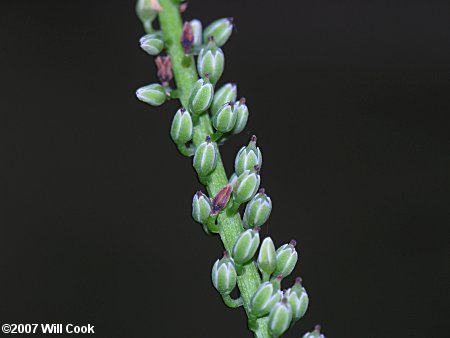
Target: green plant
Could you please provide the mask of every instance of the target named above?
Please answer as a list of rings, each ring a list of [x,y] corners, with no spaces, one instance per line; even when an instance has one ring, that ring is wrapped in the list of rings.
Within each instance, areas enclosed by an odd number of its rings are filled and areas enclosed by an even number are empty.
[[[152,56],[164,50],[167,56],[157,56],[156,62],[160,84],[147,85],[137,90],[137,98],[156,107],[169,99],[179,99],[182,106],[175,114],[171,129],[171,137],[181,153],[186,156],[193,156],[193,164],[199,179],[206,187],[209,198],[203,191],[194,194],[192,215],[195,220],[200,223],[207,234],[219,234],[225,249],[224,257],[216,261],[212,270],[212,282],[227,306],[234,308],[243,306],[248,317],[248,328],[254,332],[255,337],[279,337],[306,313],[308,305],[308,296],[299,277],[291,288],[283,292],[280,286],[282,279],[292,272],[297,262],[297,253],[294,240],[276,249],[271,237],[264,238],[260,247],[259,229],[268,220],[272,207],[271,199],[260,186],[260,172],[262,165],[262,155],[255,136],[238,153],[235,160],[235,173],[228,179],[222,163],[219,147],[227,138],[239,133],[245,128],[249,114],[245,99],[237,100],[237,86],[228,82],[216,90],[215,85],[223,73],[225,60],[221,47],[226,43],[233,30],[233,21],[229,18],[217,20],[203,30],[199,20],[183,23],[179,12],[186,8],[179,0],[138,0],[137,13],[142,22],[147,35],[141,38],[141,48]],[[159,17],[161,30],[155,32],[152,22]],[[234,300],[230,295],[237,285],[240,296]],[[238,208],[247,202],[242,219]],[[174,74],[176,88],[169,87]]]

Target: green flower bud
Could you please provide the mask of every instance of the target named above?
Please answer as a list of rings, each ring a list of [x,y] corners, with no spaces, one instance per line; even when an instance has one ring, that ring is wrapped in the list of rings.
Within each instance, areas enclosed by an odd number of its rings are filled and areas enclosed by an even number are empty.
[[[233,260],[234,259],[230,258],[227,252],[225,252],[223,258],[216,261],[213,267],[212,272],[212,281],[214,286],[221,295],[226,295],[230,294],[235,287],[237,280],[237,276]]]
[[[229,102],[233,102],[236,100],[237,94],[237,87],[236,85],[231,83],[227,83],[215,92],[213,100],[211,107],[211,112],[213,115],[217,113],[222,106]]]
[[[255,226],[262,226],[268,219],[270,215],[272,208],[272,203],[270,198],[265,193],[265,191],[262,187],[257,194],[253,198],[246,206],[243,218],[243,223],[246,228],[251,228]]]
[[[211,142],[209,135],[205,141],[198,146],[195,152],[193,161],[193,165],[197,172],[199,176],[203,177],[208,175],[215,169],[217,162],[217,156],[215,143]]]
[[[234,184],[233,189],[234,201],[239,204],[245,203],[251,199],[255,194],[259,187],[260,181],[260,177],[258,173],[259,169],[259,166],[255,166],[253,170],[247,170],[242,173],[238,178]]]
[[[285,277],[289,275],[294,269],[298,259],[298,255],[295,249],[296,241],[292,239],[289,244],[286,244],[277,249],[276,253],[277,261],[277,266],[275,270],[275,274],[279,275],[280,274]]]
[[[192,27],[193,39],[193,45],[196,46],[200,46],[202,43],[202,25],[201,21],[197,19],[194,19],[190,21],[191,29]]]
[[[284,293],[284,297],[287,299],[292,311],[292,321],[293,323],[297,321],[304,316],[307,310],[309,302],[308,296],[304,287],[302,287],[301,281],[301,277],[297,277],[294,285]]]
[[[245,98],[241,98],[239,102],[235,103],[235,108],[237,115],[235,126],[231,132],[234,135],[239,133],[243,131],[247,123],[249,114],[247,105],[245,103]]]
[[[136,95],[138,99],[148,104],[155,106],[159,106],[163,104],[166,100],[167,96],[164,88],[162,85],[155,83],[140,88],[136,91]]]
[[[151,33],[143,36],[140,40],[140,47],[146,52],[150,55],[157,55],[163,50],[164,46],[164,42],[162,38],[161,34],[155,33]]]
[[[270,334],[274,337],[279,337],[286,332],[289,327],[291,323],[292,317],[292,313],[291,308],[285,297],[280,302],[276,303],[271,310],[269,315],[268,326]]]
[[[258,257],[257,262],[259,270],[264,274],[270,277],[274,271],[276,267],[276,254],[274,244],[270,237],[266,237],[263,241],[260,248]]]
[[[204,225],[207,224],[212,209],[212,205],[209,198],[204,194],[200,191],[198,191],[194,196],[192,203],[192,216],[195,221],[199,223]]]
[[[262,165],[262,154],[260,150],[256,145],[257,139],[255,135],[253,135],[249,143],[246,147],[242,147],[239,151],[235,159],[235,171],[238,176],[242,174],[246,170],[252,170],[257,164],[260,168]]]
[[[138,0],[136,4],[136,13],[138,17],[142,23],[146,32],[148,32],[152,31],[152,21],[156,18],[157,14],[157,12],[152,8],[151,1],[149,0]]]
[[[233,28],[233,18],[224,18],[215,21],[205,28],[203,33],[203,37],[204,43],[208,43],[207,42],[210,36],[213,36],[216,44],[220,47],[226,43],[230,36],[232,32]]]
[[[200,79],[196,82],[191,92],[189,100],[189,111],[193,114],[200,114],[207,110],[210,106],[213,98],[214,93],[212,84],[208,80],[208,76],[206,76],[206,80]]]
[[[170,132],[171,136],[173,140],[176,144],[185,144],[192,139],[193,133],[193,124],[192,119],[189,113],[184,108],[180,108],[176,113],[173,119]]]
[[[212,123],[215,129],[222,133],[226,133],[232,130],[235,124],[237,116],[237,112],[234,110],[234,106],[231,102],[221,107],[217,113],[212,116]]]
[[[251,261],[256,253],[257,250],[260,243],[259,230],[260,230],[257,226],[256,228],[247,230],[242,233],[241,234],[236,241],[233,247],[232,256],[235,262],[240,265],[244,265]]]
[[[205,78],[205,75],[208,74],[210,82],[214,84],[218,81],[222,74],[224,69],[225,60],[224,59],[224,55],[221,49],[215,45],[214,38],[210,38],[208,45],[202,48],[198,56],[197,63],[197,67],[200,77]]]
[[[280,276],[273,280],[269,282],[265,282],[261,284],[251,299],[250,304],[251,315],[255,317],[261,317],[267,315],[275,304],[281,300],[282,294],[280,290],[280,284],[282,277]]]
[[[325,336],[319,331],[321,331],[321,327],[320,325],[316,325],[314,331],[306,333],[302,338],[325,338]]]

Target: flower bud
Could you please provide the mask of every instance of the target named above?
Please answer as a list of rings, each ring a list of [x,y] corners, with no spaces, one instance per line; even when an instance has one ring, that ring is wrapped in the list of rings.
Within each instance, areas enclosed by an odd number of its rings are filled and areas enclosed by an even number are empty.
[[[209,198],[204,194],[200,191],[198,191],[194,196],[192,203],[192,216],[195,221],[201,224],[205,225],[210,217],[210,213],[212,209],[212,205]]]
[[[231,83],[227,83],[215,92],[213,100],[211,107],[211,112],[213,115],[217,113],[221,107],[225,105],[226,103],[233,102],[236,100],[237,94],[237,87],[236,85]]]
[[[195,152],[193,161],[193,165],[197,172],[199,176],[203,177],[208,175],[215,169],[217,162],[217,157],[215,144],[211,141],[209,135],[205,141],[198,146]]]
[[[280,284],[282,277],[280,276],[271,281],[262,283],[252,297],[250,303],[250,307],[251,315],[257,317],[261,317],[267,315],[275,304],[280,301],[282,294],[280,290]]]
[[[176,113],[173,119],[170,132],[171,136],[173,140],[176,144],[185,144],[192,139],[193,131],[193,126],[192,119],[189,113],[184,108],[180,108]]]
[[[221,295],[226,295],[230,294],[235,287],[237,280],[237,276],[233,260],[234,259],[230,258],[227,252],[225,252],[223,258],[216,261],[213,267],[212,272],[212,281],[214,286]]]
[[[245,103],[245,98],[241,98],[240,101],[235,103],[235,109],[237,116],[235,125],[231,132],[234,135],[239,133],[243,131],[247,123],[249,114],[247,105]]]
[[[167,96],[164,88],[162,85],[155,83],[140,88],[136,91],[136,95],[138,99],[148,104],[155,106],[159,106],[163,104],[166,100]]]
[[[271,336],[275,337],[280,337],[289,327],[291,323],[292,317],[292,313],[291,308],[285,297],[280,302],[276,303],[271,310],[269,315],[268,326]]]
[[[270,237],[266,237],[263,241],[260,248],[258,257],[257,262],[259,270],[264,274],[270,276],[274,271],[276,267],[276,254],[274,244]]]
[[[237,116],[236,110],[234,110],[234,106],[231,102],[221,107],[217,113],[212,116],[212,123],[215,129],[222,133],[226,133],[232,130],[235,124]]]
[[[208,80],[206,75],[206,80],[200,78],[194,85],[190,95],[189,102],[189,111],[193,114],[200,114],[207,110],[210,106],[213,98],[214,93],[212,84]]]
[[[151,33],[145,35],[139,40],[141,48],[150,55],[157,55],[163,50],[164,46],[164,42],[162,38],[161,34],[155,33]]]
[[[255,226],[262,226],[268,219],[270,215],[272,208],[272,203],[270,197],[267,196],[263,188],[261,188],[257,194],[253,198],[246,206],[243,218],[243,223],[246,228],[251,228]]]
[[[321,327],[320,325],[316,325],[314,331],[306,333],[302,338],[325,338],[325,336],[319,331],[321,331]]]
[[[197,19],[194,19],[190,21],[191,29],[192,27],[193,39],[193,45],[196,46],[200,46],[202,43],[202,25],[201,21]]]
[[[257,164],[260,168],[262,165],[262,154],[260,150],[256,145],[257,138],[253,134],[249,143],[246,147],[242,147],[239,151],[235,159],[235,171],[238,176],[242,174],[246,170],[252,170]]]
[[[209,81],[214,85],[218,81],[222,74],[224,69],[225,60],[224,59],[224,55],[221,49],[218,47],[216,45],[213,38],[211,37],[207,45],[202,48],[198,56],[197,63],[197,67],[200,77],[204,78],[207,73],[209,76]]]
[[[232,32],[233,28],[233,18],[222,18],[224,19],[219,19],[213,22],[204,29],[203,36],[204,43],[206,43],[209,37],[213,35],[216,44],[220,47],[226,43],[230,36]]]
[[[138,17],[141,21],[144,27],[146,32],[148,32],[152,30],[152,21],[156,18],[157,14],[157,12],[153,9],[150,1],[148,0],[138,0],[136,4],[136,13]]]
[[[280,274],[286,277],[292,272],[296,264],[298,259],[298,255],[295,249],[296,241],[292,239],[289,244],[285,244],[277,249],[276,253],[277,261],[277,266],[275,270],[275,274]]]
[[[298,277],[296,280],[294,285],[284,293],[284,297],[287,299],[292,311],[292,321],[293,323],[297,321],[304,316],[307,310],[309,302],[309,299],[305,289],[301,283],[301,278]]]
[[[259,187],[260,183],[260,175],[258,174],[259,168],[257,165],[253,170],[247,170],[242,173],[238,178],[234,184],[233,188],[234,200],[236,203],[241,204],[246,202],[250,200],[255,194]]]
[[[248,262],[252,260],[257,250],[260,243],[259,231],[260,229],[256,227],[255,229],[250,229],[245,231],[239,236],[234,245],[232,252],[232,256],[236,264],[243,265],[247,264]]]

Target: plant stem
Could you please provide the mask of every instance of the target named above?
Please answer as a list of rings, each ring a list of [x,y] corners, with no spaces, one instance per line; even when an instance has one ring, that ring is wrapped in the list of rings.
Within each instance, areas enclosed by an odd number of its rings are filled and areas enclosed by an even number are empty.
[[[184,61],[186,56],[180,42],[182,30],[182,19],[178,7],[173,0],[159,0],[163,9],[159,14],[160,22],[168,52],[171,58],[173,71],[181,103],[187,110],[188,106],[188,101],[191,90],[194,84],[198,78],[194,60],[188,64]],[[226,250],[230,252],[237,238],[244,230],[239,214],[227,215],[227,212],[223,212],[218,216],[218,221],[220,228],[220,236]],[[261,279],[254,263],[245,266],[245,272],[238,277],[238,285],[245,310],[249,315],[249,305],[251,297],[261,283]],[[225,172],[219,152],[218,153],[218,159],[216,168],[207,179],[206,184],[207,190],[210,196],[215,196],[228,182],[227,176]],[[193,139],[193,143],[196,147],[205,140],[206,136],[213,134],[213,129],[209,115],[207,113],[200,116],[194,123]],[[267,328],[267,318],[262,318],[257,320],[257,327],[254,331],[255,337],[262,338],[270,338]]]

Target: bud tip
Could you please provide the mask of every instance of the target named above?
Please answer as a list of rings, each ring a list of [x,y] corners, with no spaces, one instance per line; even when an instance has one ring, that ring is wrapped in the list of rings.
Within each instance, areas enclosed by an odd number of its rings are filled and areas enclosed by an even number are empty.
[[[295,247],[297,243],[295,240],[291,240],[289,243],[290,246]]]
[[[256,143],[257,142],[257,138],[256,135],[252,135],[250,142]]]
[[[319,334],[321,330],[321,325],[317,324],[317,326],[316,324],[314,330],[318,332]]]
[[[302,282],[302,278],[300,277],[296,277],[295,282],[295,284],[300,284],[301,286]]]
[[[260,188],[258,192],[260,193],[258,194],[265,194],[265,188]]]

